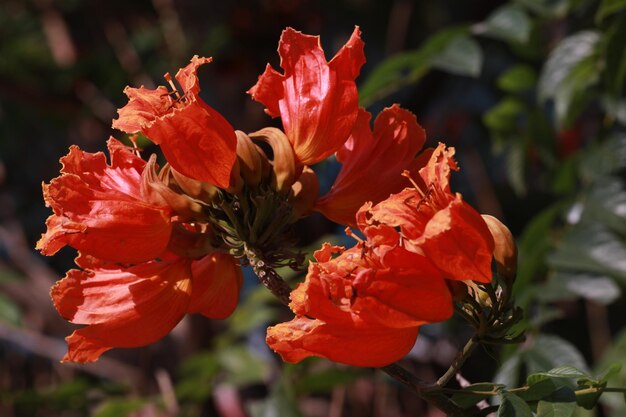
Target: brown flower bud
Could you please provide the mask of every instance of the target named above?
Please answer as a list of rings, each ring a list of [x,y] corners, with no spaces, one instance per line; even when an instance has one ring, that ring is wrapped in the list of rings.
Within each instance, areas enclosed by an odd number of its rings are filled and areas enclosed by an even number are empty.
[[[239,162],[239,170],[242,180],[250,187],[256,187],[269,172],[269,163],[265,155],[252,141],[248,135],[240,131],[236,131],[237,139],[237,154]]]
[[[511,283],[514,281],[517,269],[517,248],[513,236],[507,227],[495,217],[488,215],[482,215],[482,216],[490,231],[494,239],[495,245],[493,253],[497,268],[497,273]]]
[[[156,155],[152,155],[146,165],[142,174],[141,191],[148,201],[160,205],[169,206],[180,216],[185,219],[192,219],[202,215],[203,208],[201,204],[188,196],[189,195],[179,193],[170,188],[169,180],[164,180],[163,177],[168,177],[170,173],[169,166],[163,167],[161,175],[157,175],[156,170]]]
[[[280,129],[269,127],[250,134],[250,138],[266,142],[272,149],[274,156],[271,162],[272,168],[272,187],[277,191],[284,194],[288,193],[302,169],[302,167],[296,166],[296,161],[292,146],[285,134]]]
[[[204,202],[209,202],[214,198],[218,191],[217,187],[202,181],[190,178],[182,174],[171,167],[170,168],[171,175],[180,189],[186,194],[192,198]]]
[[[310,214],[319,194],[319,183],[315,172],[307,166],[305,166],[302,173],[296,182],[291,186],[292,194],[288,201],[292,204],[295,216],[297,217],[302,217]]]

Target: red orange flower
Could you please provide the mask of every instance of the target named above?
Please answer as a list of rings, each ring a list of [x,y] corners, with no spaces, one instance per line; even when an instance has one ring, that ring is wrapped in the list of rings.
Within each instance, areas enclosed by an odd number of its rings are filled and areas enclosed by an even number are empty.
[[[428,162],[419,172],[421,176],[414,178],[415,187],[405,189],[374,206],[370,203],[363,206],[356,215],[359,226],[370,239],[379,238],[382,230],[390,234],[390,229],[399,228],[402,238],[402,245],[410,251],[424,255],[444,273],[445,279],[472,280],[486,283],[492,280],[491,264],[494,245],[493,238],[484,220],[470,205],[463,201],[461,195],[451,193],[449,185],[450,171],[458,169],[453,157],[454,149],[441,144],[432,153]]]
[[[358,106],[358,95],[355,80],[365,60],[359,28],[355,28],[351,37],[330,62],[327,62],[317,36],[305,35],[288,27],[282,34],[278,49],[284,74],[281,74],[268,65],[256,84],[248,92],[254,100],[261,102],[266,106],[266,112],[273,117],[281,116],[285,132],[293,146],[296,156],[301,164],[310,165],[322,160],[339,149],[348,137],[357,118]]]
[[[377,367],[386,365],[403,357],[412,347],[418,334],[418,327],[425,323],[444,320],[452,315],[451,296],[440,272],[424,257],[407,251],[399,246],[394,250],[396,255],[381,258],[364,243],[348,250],[326,244],[314,254],[318,262],[310,264],[305,282],[292,292],[290,306],[296,315],[292,321],[268,328],[267,342],[286,362],[297,362],[309,356],[321,356],[334,361],[356,366]],[[340,254],[335,259],[331,258],[334,253]]]
[[[172,167],[186,176],[224,188],[229,186],[231,170],[234,164],[236,155],[236,136],[232,127],[219,113],[205,103],[198,95],[200,90],[196,73],[199,66],[211,62],[211,58],[201,58],[194,56],[188,66],[179,70],[175,78],[182,87],[183,93],[181,97],[177,91],[169,92],[163,85],[153,90],[144,87],[136,88],[127,87],[124,91],[129,99],[129,103],[118,111],[119,117],[111,126],[127,133],[141,132],[153,142],[160,145],[165,156]]]
[[[52,288],[51,293],[55,306],[61,315],[70,322],[87,326],[74,332],[67,338],[68,352],[62,360],[82,363],[95,361],[105,352],[113,348],[137,347],[152,343],[168,334],[186,313],[199,313],[211,318],[225,318],[235,308],[242,279],[241,270],[230,255],[211,254],[198,261],[179,258],[163,261],[153,261],[125,268],[101,262],[96,259],[82,256],[77,259],[77,263],[84,270],[72,270]]]
[[[46,221],[48,229],[36,245],[44,255],[52,255],[68,244],[84,253],[110,262],[136,263],[148,261],[160,255],[166,249],[172,230],[170,208],[148,200],[141,189],[141,176],[146,163],[129,149],[112,137],[108,143],[112,163],[108,165],[104,154],[100,152],[93,154],[84,152],[75,146],[71,147],[69,154],[61,159],[63,166],[61,170],[62,175],[43,185],[45,202],[54,212]]]
[[[375,204],[386,198],[392,193],[400,191],[410,183],[401,174],[405,169],[416,176],[421,165],[416,156],[425,143],[425,133],[413,114],[394,105],[384,110],[377,116],[372,133],[369,123],[372,115],[361,109],[356,123],[349,139],[336,154],[338,160],[343,166],[330,191],[316,202],[316,209],[332,220],[338,223],[354,226],[356,212],[365,202],[369,201]]]

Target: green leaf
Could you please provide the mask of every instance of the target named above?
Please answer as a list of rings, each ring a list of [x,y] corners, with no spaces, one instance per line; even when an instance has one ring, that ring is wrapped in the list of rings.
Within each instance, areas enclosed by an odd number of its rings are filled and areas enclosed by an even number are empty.
[[[548,370],[561,369],[561,367],[567,367],[564,369],[576,369],[580,372],[587,372],[587,366],[583,357],[576,347],[569,342],[557,336],[541,334],[536,337],[532,346],[523,353],[524,358],[524,362],[529,373],[542,373]]]
[[[558,382],[550,378],[545,379],[539,379],[533,380],[533,382],[526,391],[520,392],[518,394],[521,398],[528,402],[534,402],[546,398],[562,386]]]
[[[270,371],[268,363],[263,359],[252,354],[246,346],[233,346],[222,350],[218,354],[218,359],[221,366],[227,373],[227,381],[232,384],[238,386],[242,386],[254,383],[261,382],[266,379]]]
[[[583,272],[575,272],[557,271],[554,275],[550,277],[546,284],[538,294],[542,300],[547,301],[572,300],[579,297],[605,305],[611,304],[621,296],[621,289],[611,277]]]
[[[524,6],[533,12],[543,17],[550,18],[557,18],[564,17],[572,7],[573,0],[516,0],[516,2]]]
[[[112,400],[108,400],[101,404],[95,412],[90,417],[124,417],[128,416],[132,413],[138,411],[146,405],[146,401],[141,399],[116,399]]]
[[[602,177],[595,181],[585,198],[584,207],[581,217],[581,221],[590,222],[598,222],[623,235],[626,234],[626,185],[621,177],[613,176]]]
[[[485,124],[490,130],[501,132],[508,132],[516,128],[518,119],[521,113],[525,111],[526,107],[522,100],[512,96],[508,96],[504,98],[497,104],[486,112],[483,118]]]
[[[576,402],[557,402],[539,401],[537,408],[537,417],[568,417],[572,416],[576,409]]]
[[[586,99],[589,87],[598,81],[600,61],[596,58],[598,42],[601,36],[595,31],[588,30],[579,32],[562,40],[550,54],[540,74],[538,89],[540,102],[550,99],[554,99],[558,121],[565,124],[570,123],[580,110]]]
[[[449,43],[459,36],[466,36],[469,28],[463,27],[447,28],[435,34],[426,40],[420,48],[395,55],[385,60],[373,70],[359,89],[360,104],[365,107],[376,100],[401,88],[416,82],[428,72],[434,59],[445,50]]]
[[[14,303],[11,299],[4,295],[0,293],[0,321],[8,323],[15,326],[19,326],[21,323],[21,311],[18,305]]]
[[[514,394],[504,392],[502,395],[502,400],[497,413],[497,417],[533,417],[533,414],[530,408],[523,399],[518,396]]]
[[[626,135],[622,134],[613,136],[599,145],[586,150],[584,157],[581,161],[580,168],[580,177],[588,183],[596,181],[601,177],[609,175],[626,167]]]
[[[483,35],[510,42],[526,43],[529,38],[531,27],[531,21],[524,9],[516,5],[508,4],[497,9],[489,15],[485,21],[479,24],[474,26],[474,33]]]
[[[608,275],[618,280],[622,283],[626,283],[626,248],[621,238],[605,226],[596,222],[587,224],[583,222],[570,230],[556,252],[549,255],[547,260],[549,265],[556,269],[571,271],[584,271],[600,275]]]
[[[510,68],[501,75],[497,80],[498,87],[504,91],[511,93],[518,93],[526,91],[534,87],[537,81],[537,76],[533,68],[524,64],[519,64]]]
[[[479,75],[482,67],[483,55],[479,43],[468,36],[464,35],[459,35],[451,40],[444,48],[443,50],[432,59],[431,65],[435,68],[449,72],[458,75],[465,75],[475,77]]]
[[[303,416],[299,409],[293,388],[283,373],[278,383],[274,385],[267,399],[252,405],[249,410],[251,417],[301,417]]]
[[[568,365],[558,367],[554,368],[546,372],[540,372],[532,374],[527,377],[527,385],[533,385],[541,381],[548,379],[556,378],[563,379],[575,379],[584,378],[588,377],[588,374],[572,366]]]
[[[600,24],[605,18],[620,11],[626,7],[626,0],[603,0],[595,16],[595,20],[597,24]]]
[[[451,400],[460,407],[464,409],[470,408],[479,402],[492,396],[490,393],[484,394],[477,394],[473,392],[492,392],[504,387],[501,385],[490,383],[475,383],[463,388],[461,392],[454,393]]]
[[[617,376],[620,372],[622,368],[622,365],[618,363],[612,363],[611,365],[597,376],[597,379],[602,383],[604,383],[613,378]]]
[[[604,55],[606,65],[604,70],[604,74],[608,92],[614,99],[618,99],[622,96],[624,85],[626,81],[626,14],[617,20],[605,34],[606,47]],[[624,4],[626,5],[626,0],[624,0]]]
[[[520,351],[518,350],[507,359],[499,368],[494,378],[494,382],[497,384],[509,387],[516,386],[520,383],[520,372],[522,364],[522,357]]]
[[[363,372],[357,369],[351,368],[340,368],[334,367],[320,372],[312,373],[307,372],[303,377],[299,378],[295,384],[295,389],[296,393],[323,393],[328,392],[334,387],[348,384],[363,376]]]

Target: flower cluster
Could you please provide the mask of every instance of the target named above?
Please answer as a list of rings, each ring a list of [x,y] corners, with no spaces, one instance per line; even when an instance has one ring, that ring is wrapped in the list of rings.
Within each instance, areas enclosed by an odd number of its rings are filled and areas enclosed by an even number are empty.
[[[306,281],[291,293],[291,307],[297,318],[269,329],[267,342],[290,363],[312,355],[361,366],[383,366],[403,356],[412,346],[421,324],[448,319],[452,313],[452,299],[446,280],[490,281],[493,240],[483,218],[449,188],[449,175],[456,168],[452,148],[423,149],[426,135],[413,114],[395,105],[381,111],[371,127],[371,115],[359,106],[355,81],[365,60],[359,28],[329,62],[317,38],[288,28],[282,33],[278,48],[282,73],[269,66],[248,93],[265,106],[267,115],[281,118],[283,129],[266,128],[250,133],[236,131],[225,118],[201,99],[197,70],[212,59],[196,57],[173,78],[165,74],[170,87],[124,89],[129,100],[112,126],[132,137],[141,134],[160,147],[167,163],[159,167],[154,154],[145,161],[136,146],[127,146],[112,137],[108,143],[110,163],[103,153],[86,153],[74,146],[62,160],[61,176],[44,185],[44,199],[53,212],[37,246],[44,255],[52,255],[66,245],[79,250],[76,266],[50,291],[59,314],[73,323],[88,325],[67,338],[69,349],[64,361],[91,362],[111,348],[142,346],[165,336],[187,313],[198,313],[210,318],[225,318],[236,308],[242,277],[239,263],[270,267],[298,264],[290,225],[315,210],[338,223],[358,228],[365,238],[349,250],[325,244],[309,267]],[[343,167],[329,192],[320,198],[317,178],[310,166],[334,154]]]

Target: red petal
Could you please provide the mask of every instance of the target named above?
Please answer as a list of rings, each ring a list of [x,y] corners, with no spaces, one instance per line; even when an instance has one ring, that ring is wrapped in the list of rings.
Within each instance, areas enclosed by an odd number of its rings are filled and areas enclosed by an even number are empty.
[[[176,262],[154,262],[125,269],[103,268],[83,271],[73,270],[52,288],[51,293],[56,308],[63,317],[75,323],[88,324],[88,326],[76,331],[67,338],[69,350],[63,361],[88,362],[95,361],[104,351],[117,347],[134,347],[146,345],[164,337],[182,318],[189,304],[191,287],[190,280],[189,262],[184,261]]]
[[[486,283],[491,282],[492,276],[491,265],[494,242],[489,230],[481,216],[470,206],[457,197],[448,207],[437,212],[428,223],[420,240],[425,254],[438,268],[444,272],[446,278],[461,280],[472,280]]]
[[[129,133],[140,131],[152,141],[161,146],[166,158],[173,168],[186,176],[224,188],[228,188],[230,181],[230,174],[236,158],[236,136],[234,130],[224,117],[204,102],[198,95],[200,90],[196,72],[201,65],[211,62],[211,58],[201,58],[194,56],[189,64],[177,73],[176,78],[183,88],[182,97],[173,99],[173,93],[169,93],[165,87],[159,87],[155,90],[126,88],[125,92],[129,98],[129,103],[118,111],[120,117],[113,122],[113,127]]]
[[[303,317],[297,317],[291,321],[268,328],[266,341],[270,348],[280,354],[284,361],[292,363],[298,362],[307,357],[314,356],[324,357],[332,361],[360,367],[382,367],[400,359],[406,355],[414,345],[418,332],[418,327],[398,329],[379,326],[371,326],[355,320],[352,326],[337,325]]]
[[[155,258],[166,248],[171,234],[170,207],[156,206],[144,200],[140,190],[141,176],[140,170],[146,163],[117,141],[111,140],[109,144],[112,156],[112,166],[107,165],[103,153],[90,154],[72,146],[69,155],[63,158],[63,174],[44,187],[44,197],[47,204],[52,207],[54,214],[47,221],[48,230],[36,245],[45,255],[52,255],[65,245],[69,245],[88,254],[108,261],[128,263],[140,263]]]
[[[188,313],[198,313],[213,319],[223,319],[229,316],[237,305],[243,277],[241,269],[232,256],[226,254],[214,253],[192,263],[192,281],[193,285],[190,304],[188,309]]]
[[[232,127],[220,114],[198,99],[187,103],[184,107],[174,110],[143,131],[154,143],[159,143],[167,160],[173,168],[186,176],[224,188],[229,186],[231,172],[236,156],[236,136]]]
[[[415,157],[425,142],[425,133],[412,113],[394,105],[380,112],[375,122],[373,136],[370,131],[369,124],[370,114],[362,109],[349,139],[337,153],[337,157],[343,166],[329,193],[318,200],[316,209],[335,222],[355,226],[355,213],[365,202],[370,201],[375,204],[388,197],[391,193],[398,192],[411,183],[401,175],[403,171],[408,170],[416,174],[421,167]]]
[[[284,74],[280,74],[268,67],[257,83],[249,92],[254,99],[265,104],[268,114],[275,116],[280,113],[286,135],[294,147],[294,151],[301,164],[310,165],[320,161],[336,151],[346,140],[356,120],[358,108],[358,99],[356,86],[354,80],[364,62],[363,45],[359,37],[360,31],[356,28],[348,42],[331,62],[327,62],[319,43],[319,37],[305,35],[288,27],[282,34],[278,49]]]

